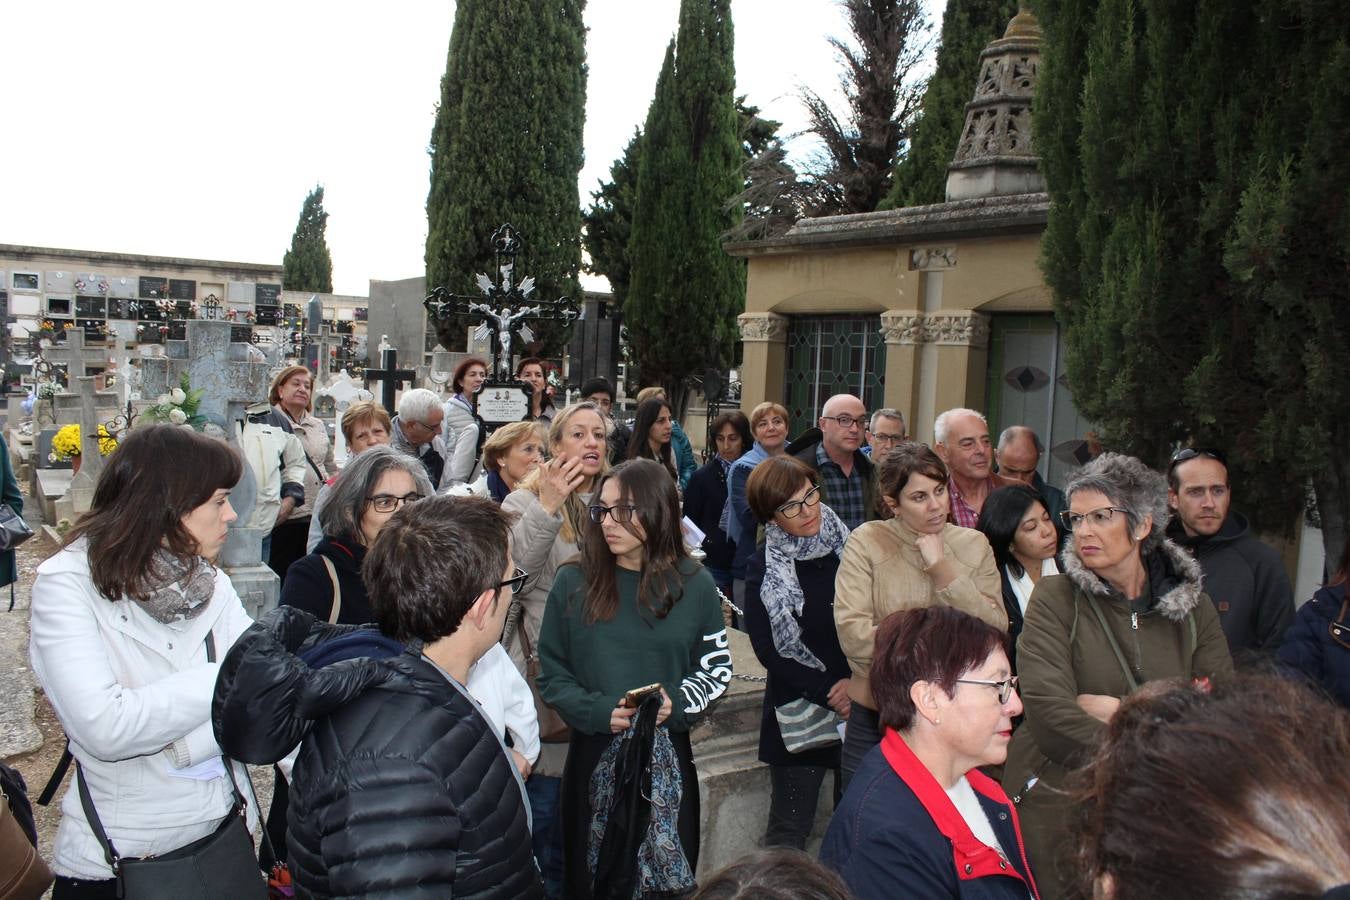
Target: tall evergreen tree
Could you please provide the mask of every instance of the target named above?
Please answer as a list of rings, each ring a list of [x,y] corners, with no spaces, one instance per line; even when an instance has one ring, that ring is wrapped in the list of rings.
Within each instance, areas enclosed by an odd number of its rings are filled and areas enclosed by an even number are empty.
[[[1239,507],[1261,528],[1287,533],[1312,481],[1329,553],[1339,554],[1350,503],[1350,421],[1345,386],[1350,380],[1350,213],[1345,186],[1350,180],[1350,163],[1341,146],[1350,120],[1350,91],[1342,74],[1350,58],[1350,10],[1342,4],[1286,0],[1206,0],[1181,6],[1158,0],[1041,0],[1037,8],[1046,39],[1034,123],[1052,203],[1042,260],[1066,334],[1068,373],[1080,411],[1101,424],[1108,444],[1162,466],[1178,441],[1224,448]]]
[[[589,271],[607,277],[616,304],[621,308],[627,295],[629,280],[628,243],[631,236],[632,220],[638,176],[638,160],[642,139],[641,129],[637,129],[623,151],[623,155],[611,165],[609,181],[603,181],[592,195],[592,205],[582,213],[584,247],[590,259]]]
[[[678,36],[668,47],[644,128],[629,256],[631,279],[624,311],[629,340],[644,382],[662,384],[675,405],[682,410],[686,393],[684,378],[709,366],[723,367],[728,364],[736,332],[736,316],[744,305],[744,268],[721,250],[720,238],[739,218],[739,207],[726,204],[740,189],[741,146],[734,100],[733,30],[729,0],[682,0]]]
[[[290,248],[283,258],[283,287],[288,290],[332,293],[332,262],[325,236],[328,215],[323,206],[324,188],[317,186],[306,196]]]
[[[635,128],[634,136],[626,146],[622,156],[613,163],[610,170],[610,180],[601,182],[597,191],[592,194],[592,205],[583,212],[583,244],[590,259],[588,271],[605,276],[609,281],[614,298],[621,306],[627,294],[629,271],[627,247],[631,232],[642,131]],[[761,117],[759,108],[748,103],[745,95],[736,97],[736,113],[744,160],[747,164],[775,141],[780,122]]]
[[[524,247],[517,261],[517,276],[534,275],[539,296],[580,298],[580,212],[577,179],[582,164],[586,82],[584,0],[509,0],[505,2],[459,0],[456,10],[431,143],[431,184],[427,202],[428,230],[425,259],[428,289],[442,285],[457,293],[476,294],[475,273],[496,275],[489,237],[500,224],[510,221],[520,233]],[[531,324],[539,342],[534,348],[550,354],[558,352],[566,339],[566,329],[546,323]],[[437,323],[438,338],[446,348],[463,349],[469,320]]]
[[[1018,7],[1018,0],[948,0],[944,14],[935,70],[926,87],[919,116],[914,124],[908,149],[896,165],[892,186],[880,207],[891,208],[942,202],[945,198],[946,171],[953,158],[964,123],[966,105],[971,101],[979,71],[979,56],[989,42],[1002,35]]]

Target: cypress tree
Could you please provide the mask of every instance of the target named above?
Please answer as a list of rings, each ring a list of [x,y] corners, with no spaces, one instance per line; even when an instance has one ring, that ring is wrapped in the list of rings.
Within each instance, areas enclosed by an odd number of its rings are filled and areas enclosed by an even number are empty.
[[[1350,58],[1350,14],[1342,6],[1285,0],[1208,0],[1181,6],[1158,0],[1045,0],[1037,7],[1046,38],[1034,125],[1053,204],[1042,259],[1066,333],[1068,373],[1080,411],[1101,424],[1107,444],[1161,466],[1179,441],[1226,449],[1236,502],[1260,529],[1287,533],[1313,484],[1329,553],[1339,556],[1350,492],[1350,428],[1344,386],[1350,378],[1350,326],[1344,313],[1350,293],[1350,217],[1345,190],[1350,168],[1340,145],[1350,118],[1350,94],[1340,73]]]
[[[605,276],[609,282],[615,302],[621,307],[627,295],[629,272],[627,249],[631,233],[638,172],[638,160],[642,137],[641,129],[637,129],[625,148],[622,156],[611,165],[609,181],[602,182],[592,196],[592,205],[581,215],[584,226],[583,242],[590,260],[589,271]]]
[[[744,266],[721,251],[720,238],[739,219],[739,206],[727,202],[741,190],[740,162],[743,153],[737,126],[734,90],[733,31],[729,0],[682,0],[678,36],[668,47],[644,128],[629,256],[631,279],[624,310],[628,339],[644,383],[663,385],[676,407],[682,409],[686,392],[683,379],[710,366],[722,368],[729,362],[736,331],[736,317],[744,303]]]
[[[307,196],[304,202],[290,248],[283,257],[283,287],[288,290],[332,293],[332,262],[325,236],[328,215],[323,206],[324,188],[317,185]]]
[[[443,285],[456,293],[476,295],[475,273],[496,277],[490,235],[505,221],[517,227],[523,242],[515,276],[534,275],[538,298],[580,297],[580,213],[577,180],[582,163],[586,73],[583,17],[584,0],[503,0],[461,0],[457,5],[431,143],[431,180],[427,203],[428,229],[425,258],[428,289]],[[530,323],[538,341],[529,349],[550,354],[560,352],[567,330],[552,323]],[[449,349],[463,349],[469,320],[437,323],[438,338]]]
[[[953,158],[964,123],[966,105],[971,101],[979,70],[979,56],[988,43],[1002,35],[1018,7],[1018,0],[948,0],[944,14],[935,68],[924,94],[920,115],[915,123],[907,151],[897,162],[891,189],[881,205],[882,209],[942,202],[945,198],[946,171]]]

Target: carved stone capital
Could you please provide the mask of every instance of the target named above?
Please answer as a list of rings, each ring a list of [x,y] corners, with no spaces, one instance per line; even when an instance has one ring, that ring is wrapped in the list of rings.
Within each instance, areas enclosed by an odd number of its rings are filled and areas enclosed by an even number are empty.
[[[916,310],[887,310],[881,314],[881,333],[887,344],[916,345],[931,343],[946,346],[967,346],[978,349],[987,347],[990,331],[988,316],[972,311],[926,314]]]
[[[910,269],[923,271],[940,270],[954,268],[956,264],[957,246],[914,247],[910,252]]]
[[[924,317],[919,310],[886,310],[881,315],[881,334],[887,344],[916,345],[923,342],[922,334]]]
[[[931,341],[940,345],[957,346],[966,346],[982,350],[987,347],[990,334],[989,317],[977,312],[969,311],[949,314],[935,314],[927,317],[932,329]]]
[[[738,316],[738,323],[742,341],[755,342],[785,343],[787,338],[788,320],[785,316],[774,313],[744,313]]]

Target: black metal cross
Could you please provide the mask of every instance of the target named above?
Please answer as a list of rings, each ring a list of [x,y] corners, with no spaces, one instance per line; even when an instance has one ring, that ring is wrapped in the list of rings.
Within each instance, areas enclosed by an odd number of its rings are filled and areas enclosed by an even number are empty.
[[[364,377],[367,387],[372,380],[381,381],[381,401],[386,411],[392,416],[395,412],[395,401],[398,388],[403,383],[411,384],[416,374],[413,370],[396,368],[397,350],[392,348],[382,350],[381,357],[381,368],[365,370]]]
[[[514,277],[514,262],[520,248],[520,238],[513,226],[507,222],[490,237],[496,256],[498,279],[496,285],[483,273],[476,278],[482,297],[455,295],[443,286],[435,288],[424,300],[424,305],[434,319],[443,320],[460,316],[481,316],[484,321],[479,327],[490,334],[494,362],[493,371],[498,379],[509,382],[512,377],[512,342],[517,333],[529,330],[522,319],[562,321],[565,325],[578,317],[579,313],[574,302],[569,298],[530,301],[529,296],[534,289],[534,277],[526,276],[517,283]]]

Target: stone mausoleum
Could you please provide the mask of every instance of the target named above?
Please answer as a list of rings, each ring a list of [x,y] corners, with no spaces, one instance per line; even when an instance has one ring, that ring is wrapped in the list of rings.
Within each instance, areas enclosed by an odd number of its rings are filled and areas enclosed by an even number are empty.
[[[841,391],[858,394],[869,410],[892,406],[903,412],[915,438],[930,442],[935,414],[962,405],[986,412],[993,434],[1010,424],[1032,425],[1052,451],[1042,458],[1043,475],[1053,482],[1086,459],[1089,426],[1078,414],[1063,378],[1062,337],[1052,312],[1051,295],[1036,264],[1049,206],[1031,132],[1031,106],[1039,62],[1040,30],[1031,12],[1021,11],[981,55],[980,73],[948,177],[945,203],[863,214],[803,219],[781,238],[726,244],[726,251],[748,261],[747,302],[740,324],[744,350],[742,406],[747,410],[763,400],[782,401],[791,413],[793,434],[813,425],[826,398]]]

